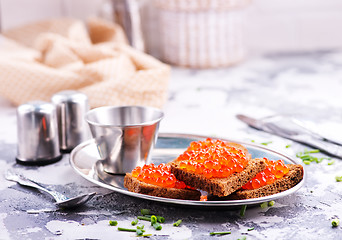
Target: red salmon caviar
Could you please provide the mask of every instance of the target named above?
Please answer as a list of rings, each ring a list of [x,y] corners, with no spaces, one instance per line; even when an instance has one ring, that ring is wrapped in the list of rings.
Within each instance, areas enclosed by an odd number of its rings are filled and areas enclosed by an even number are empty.
[[[288,167],[284,164],[283,160],[279,160],[275,161],[269,160],[266,158],[264,158],[266,162],[267,166],[262,172],[258,173],[255,177],[242,187],[242,189],[256,189],[266,185],[272,184],[275,180],[281,178],[286,174],[290,171],[289,170]]]
[[[195,173],[201,174],[207,178],[224,178],[230,175],[235,172],[241,172],[246,166],[248,162],[248,159],[244,152],[236,147],[229,145],[230,143],[219,140],[213,140],[209,138],[203,141],[192,142],[186,151],[177,158],[179,162],[179,167]]]
[[[201,194],[200,201],[207,201],[208,200],[207,195],[202,195]]]
[[[142,166],[144,167],[139,167],[139,166],[132,170],[132,176],[143,182],[164,187],[172,188],[185,189],[185,188],[189,189],[193,189],[185,184],[184,182],[177,180],[170,170],[170,166],[164,164],[160,164],[156,166],[152,163],[150,164]]]

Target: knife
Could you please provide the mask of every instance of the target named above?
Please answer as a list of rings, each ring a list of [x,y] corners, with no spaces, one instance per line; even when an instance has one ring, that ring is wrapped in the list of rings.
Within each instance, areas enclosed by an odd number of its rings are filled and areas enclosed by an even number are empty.
[[[342,158],[342,146],[327,140],[327,139],[315,134],[310,134],[310,131],[293,122],[287,121],[287,125],[281,122],[285,118],[279,115],[258,119],[253,118],[242,114],[235,115],[240,120],[246,123],[250,126],[257,129],[295,141],[312,147],[317,148],[326,153],[335,157]]]
[[[316,138],[333,143],[342,146],[342,141],[335,139],[329,138],[325,136],[323,136],[317,132],[313,130],[306,127],[304,122],[301,121],[297,119],[291,119],[294,123],[301,127],[308,132],[316,137]]]

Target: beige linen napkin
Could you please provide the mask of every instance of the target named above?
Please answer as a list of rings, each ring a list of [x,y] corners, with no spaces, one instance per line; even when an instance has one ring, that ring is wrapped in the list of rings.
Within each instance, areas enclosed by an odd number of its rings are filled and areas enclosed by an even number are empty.
[[[37,23],[21,27],[4,32],[0,40],[0,94],[17,105],[33,100],[42,100],[49,101],[52,95],[62,90],[78,90],[86,94],[89,98],[91,107],[96,107],[106,105],[142,105],[162,107],[166,100],[170,73],[170,67],[164,64],[150,56],[134,49],[128,45],[122,29],[113,23],[98,19],[92,19],[87,22],[87,27],[82,21],[71,19],[56,19]]]

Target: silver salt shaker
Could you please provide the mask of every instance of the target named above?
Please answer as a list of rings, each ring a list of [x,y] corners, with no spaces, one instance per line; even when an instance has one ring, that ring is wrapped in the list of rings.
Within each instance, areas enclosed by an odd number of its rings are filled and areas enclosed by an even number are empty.
[[[17,155],[16,159],[18,163],[32,165],[43,165],[55,162],[61,159],[62,156],[60,152],[57,121],[56,109],[54,105],[50,103],[41,101],[35,101],[20,105],[17,109],[17,130],[18,138]]]
[[[88,139],[90,135],[90,131],[88,126],[84,118],[87,111],[89,111],[88,97],[84,94],[78,91],[70,90],[66,90],[57,93],[53,95],[51,100],[53,104],[55,104],[57,111],[59,134],[60,147],[61,151],[66,153],[71,151],[75,147],[79,144]]]

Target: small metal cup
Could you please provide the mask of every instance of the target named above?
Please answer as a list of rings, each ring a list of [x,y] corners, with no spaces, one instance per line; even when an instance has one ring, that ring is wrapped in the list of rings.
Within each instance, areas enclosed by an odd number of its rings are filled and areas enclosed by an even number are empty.
[[[108,107],[100,107],[89,111],[86,115],[86,119],[90,127],[91,132],[95,140],[101,158],[104,171],[113,174],[123,174],[131,171],[137,166],[141,166],[150,162],[150,154],[156,142],[159,128],[159,124],[164,115],[162,111],[158,109],[150,107],[134,106],[128,106],[114,107],[110,106]]]
[[[52,103],[54,103],[56,107],[57,111],[57,115],[59,132],[59,138],[60,148],[62,152],[69,152],[75,147],[82,142],[90,138],[89,127],[84,119],[85,115],[89,110],[88,97],[84,94],[78,91],[71,90],[67,90],[56,93],[51,99]]]
[[[17,155],[16,159],[18,163],[36,165],[42,165],[52,163],[60,160],[62,156],[60,152],[59,146],[58,131],[56,109],[54,105],[50,103],[41,101],[34,101],[36,102],[31,102],[21,105],[17,108],[17,130],[18,138]]]

